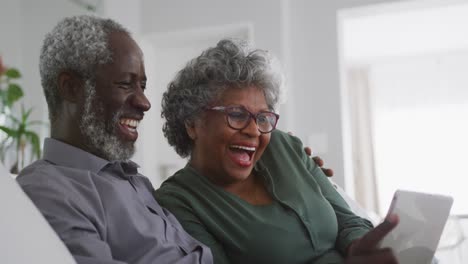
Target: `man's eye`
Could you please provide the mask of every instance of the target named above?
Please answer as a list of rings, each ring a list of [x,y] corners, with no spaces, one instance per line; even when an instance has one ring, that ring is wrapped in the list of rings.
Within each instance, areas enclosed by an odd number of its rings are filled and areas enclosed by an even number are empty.
[[[121,81],[123,82],[119,82],[117,83],[118,87],[128,89],[132,84],[131,82]]]

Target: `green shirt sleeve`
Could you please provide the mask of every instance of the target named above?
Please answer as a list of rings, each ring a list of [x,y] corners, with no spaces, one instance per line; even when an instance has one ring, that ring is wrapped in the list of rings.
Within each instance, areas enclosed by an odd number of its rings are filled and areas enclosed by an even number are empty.
[[[353,213],[348,205],[342,197],[333,186],[322,170],[303,150],[302,142],[297,138],[292,136],[299,150],[302,154],[301,156],[303,161],[306,165],[310,173],[314,178],[319,186],[324,196],[332,206],[336,215],[338,223],[338,236],[336,242],[337,249],[345,256],[346,256],[347,247],[355,240],[361,237],[373,228],[372,224],[366,219],[361,218]]]

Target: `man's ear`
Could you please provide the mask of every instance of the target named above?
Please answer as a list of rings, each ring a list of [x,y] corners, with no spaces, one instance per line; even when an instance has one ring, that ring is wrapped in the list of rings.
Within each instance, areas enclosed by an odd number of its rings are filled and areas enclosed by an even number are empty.
[[[73,103],[77,103],[83,95],[84,90],[83,85],[83,81],[79,78],[77,74],[68,71],[64,71],[59,74],[58,79],[58,90],[59,94],[63,100]]]
[[[195,122],[191,121],[186,121],[185,124],[185,126],[187,133],[192,140],[195,140],[197,138],[196,133]]]

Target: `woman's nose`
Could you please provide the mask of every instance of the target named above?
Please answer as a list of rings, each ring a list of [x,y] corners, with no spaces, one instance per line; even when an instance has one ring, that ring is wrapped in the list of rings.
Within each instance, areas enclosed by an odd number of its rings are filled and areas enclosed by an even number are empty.
[[[261,135],[261,133],[258,128],[256,121],[255,122],[254,118],[250,118],[249,121],[248,125],[243,130],[242,128],[242,132],[249,135],[253,137],[257,137]]]

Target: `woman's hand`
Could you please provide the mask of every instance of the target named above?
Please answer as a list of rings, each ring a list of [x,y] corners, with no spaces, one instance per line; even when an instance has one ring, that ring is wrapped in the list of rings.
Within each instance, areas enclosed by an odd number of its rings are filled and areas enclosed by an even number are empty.
[[[353,242],[348,248],[348,254],[345,263],[348,264],[356,264],[360,263],[364,264],[368,263],[397,264],[398,262],[396,258],[391,249],[387,248],[382,249],[378,247],[379,242],[398,224],[399,220],[397,215],[392,214],[392,215],[387,216],[386,220],[361,238]]]

